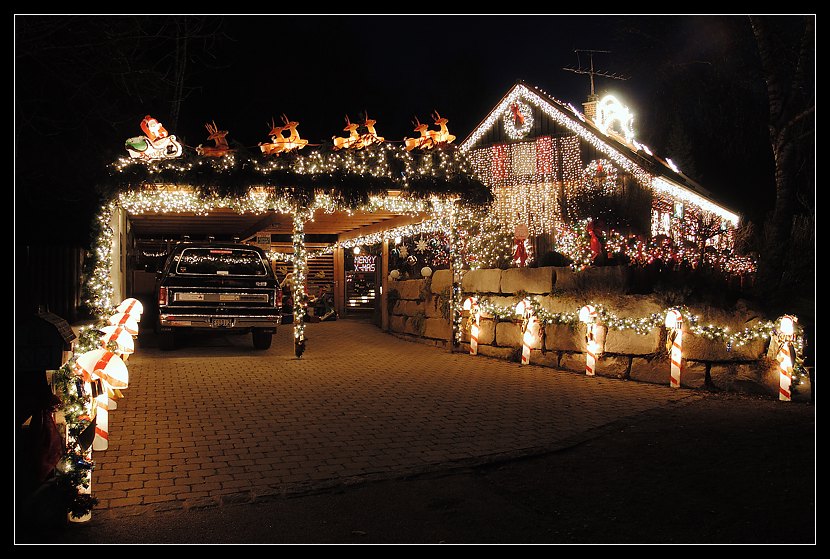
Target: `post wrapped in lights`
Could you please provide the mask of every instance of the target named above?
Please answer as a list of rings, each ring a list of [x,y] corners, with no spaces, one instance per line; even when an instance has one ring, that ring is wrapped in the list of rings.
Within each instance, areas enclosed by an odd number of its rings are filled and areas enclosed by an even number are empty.
[[[597,321],[598,315],[595,305],[589,304],[582,307],[579,312],[579,321],[586,325],[586,375],[593,376],[596,374],[596,362],[597,358],[600,353],[600,347],[597,338]]]
[[[671,366],[670,377],[670,387],[679,389],[681,381],[682,361],[682,328],[683,320],[681,312],[676,309],[669,309],[666,314],[665,325],[668,330],[667,344],[669,346]]]
[[[522,321],[521,325],[522,339],[522,351],[520,364],[524,365],[529,364],[531,355],[532,347],[536,341],[536,332],[539,328],[537,319],[533,311],[533,307],[529,299],[524,299],[517,304],[515,308],[515,314],[521,317]]]
[[[304,321],[305,307],[306,277],[308,272],[307,255],[304,236],[304,228],[306,219],[310,217],[307,212],[297,207],[293,217],[293,229],[292,240],[294,252],[293,257],[293,275],[292,284],[293,306],[294,344],[295,357],[300,358],[305,350],[305,326]]]
[[[779,401],[791,401],[792,397],[793,365],[795,357],[795,351],[792,343],[794,339],[794,325],[798,319],[789,315],[785,315],[779,319],[777,334],[778,350],[776,358],[779,370]]]
[[[464,302],[463,309],[469,313],[470,345],[470,355],[477,355],[478,351],[478,341],[480,330],[480,309],[478,305],[476,297],[468,297]]]

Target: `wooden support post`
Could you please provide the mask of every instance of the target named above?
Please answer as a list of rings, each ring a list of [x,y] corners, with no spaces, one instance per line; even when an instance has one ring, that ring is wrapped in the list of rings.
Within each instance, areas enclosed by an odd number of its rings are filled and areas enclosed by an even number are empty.
[[[389,239],[384,239],[382,243],[381,279],[381,326],[384,331],[389,331],[389,326],[388,292],[389,258]]]
[[[344,252],[338,243],[333,255],[334,271],[334,295],[335,309],[339,316],[343,317],[345,310],[345,281],[344,258]]]

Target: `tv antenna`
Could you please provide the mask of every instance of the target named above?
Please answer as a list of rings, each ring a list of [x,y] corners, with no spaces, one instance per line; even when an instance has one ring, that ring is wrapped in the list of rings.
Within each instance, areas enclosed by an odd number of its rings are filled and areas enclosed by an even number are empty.
[[[594,77],[599,76],[619,80],[625,80],[630,79],[626,76],[595,69],[593,62],[593,55],[599,53],[604,54],[612,52],[607,50],[574,49],[577,56],[577,67],[562,67],[563,70],[582,75],[589,75],[590,79],[590,97],[596,97],[595,88]],[[587,53],[589,64],[588,68],[583,68],[581,64],[580,53]]]

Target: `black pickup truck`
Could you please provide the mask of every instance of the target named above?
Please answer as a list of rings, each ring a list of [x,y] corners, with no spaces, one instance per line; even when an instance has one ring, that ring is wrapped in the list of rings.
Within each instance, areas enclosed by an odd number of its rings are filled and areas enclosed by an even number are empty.
[[[240,243],[206,242],[182,242],[177,245],[166,258],[156,277],[156,289],[158,304],[158,322],[159,346],[163,349],[175,348],[175,332],[187,329],[251,332],[255,349],[268,349],[280,320],[282,294],[277,281],[264,253],[260,248]]]

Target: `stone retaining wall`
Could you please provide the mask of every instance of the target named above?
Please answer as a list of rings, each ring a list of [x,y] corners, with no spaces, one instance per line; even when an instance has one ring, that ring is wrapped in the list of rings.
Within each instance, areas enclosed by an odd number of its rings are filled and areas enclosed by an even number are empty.
[[[641,318],[664,312],[668,306],[657,295],[628,295],[628,269],[623,267],[591,268],[576,274],[570,268],[544,267],[501,270],[491,269],[468,271],[462,279],[463,297],[478,294],[501,306],[513,306],[517,303],[516,291],[524,291],[540,302],[541,306],[551,312],[576,312],[582,305],[593,301],[620,318]],[[684,366],[680,386],[699,389],[707,384],[715,388],[776,396],[778,392],[778,373],[774,362],[766,357],[767,342],[761,339],[740,347],[729,348],[723,343],[692,334],[686,321],[683,326],[683,344]],[[642,335],[630,330],[614,330],[600,324],[597,334],[603,352],[596,365],[597,375],[669,384],[670,366],[666,348],[666,330],[661,327]],[[442,305],[446,308],[451,280],[449,270],[439,270],[428,280],[389,281],[389,290],[397,292],[397,300],[391,309],[389,325],[391,332],[449,344],[451,335],[450,321],[442,315]],[[531,363],[584,374],[586,357],[585,326],[546,325],[544,351],[539,337],[532,352]],[[518,361],[521,338],[520,323],[481,315],[478,352],[484,356]],[[700,323],[727,326],[733,333],[760,323],[765,318],[745,306],[730,310],[690,306],[689,311],[700,317]],[[469,351],[469,335],[465,313],[462,350]],[[796,388],[795,396],[799,398],[809,397],[809,385]]]

